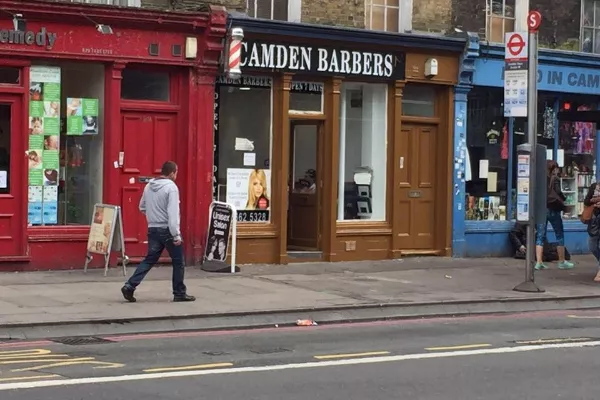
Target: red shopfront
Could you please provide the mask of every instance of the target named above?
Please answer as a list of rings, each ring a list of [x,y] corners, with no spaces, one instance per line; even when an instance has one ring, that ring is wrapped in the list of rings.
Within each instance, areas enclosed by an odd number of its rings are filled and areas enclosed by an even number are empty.
[[[0,118],[0,271],[80,268],[83,264],[92,211],[95,202],[122,206],[127,254],[135,262],[145,254],[146,223],[137,206],[146,181],[159,173],[161,164],[169,158],[180,164],[178,183],[181,193],[182,226],[186,257],[194,262],[201,252],[207,219],[206,211],[211,200],[213,103],[215,78],[225,32],[226,14],[223,8],[212,8],[210,12],[191,14],[154,12],[145,10],[58,3],[0,0]],[[25,25],[14,24],[11,15],[21,14]]]

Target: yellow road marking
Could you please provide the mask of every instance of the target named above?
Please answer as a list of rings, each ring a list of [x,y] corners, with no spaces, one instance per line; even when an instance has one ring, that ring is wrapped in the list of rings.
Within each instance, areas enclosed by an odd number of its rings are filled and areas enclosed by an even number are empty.
[[[37,359],[60,358],[67,358],[71,356],[64,354],[50,354],[48,355],[20,355],[4,356],[0,355],[0,361],[9,360],[15,360],[34,361]]]
[[[432,351],[447,351],[456,350],[471,349],[478,348],[489,347],[492,345],[490,344],[470,344],[466,345],[449,346],[445,347],[435,347],[425,348],[425,350]]]
[[[526,341],[517,341],[514,343],[520,344],[524,344],[528,345],[535,344],[558,343],[571,342],[585,341],[589,341],[593,339],[589,338],[553,338],[551,339],[541,339]]]
[[[50,350],[40,349],[27,349],[25,350],[0,351],[0,357],[9,356],[14,356],[18,355],[27,356],[36,356],[47,355],[51,353],[51,351]]]
[[[4,378],[0,378],[0,382],[22,381],[27,380],[45,379],[54,378],[60,377],[60,375],[50,374],[48,375],[44,375],[32,376],[22,377]]]
[[[97,361],[93,358],[77,358],[69,360],[56,362],[58,360],[45,360],[53,363],[51,364],[41,365],[25,368],[10,370],[13,372],[21,372],[32,371],[42,369],[47,369],[59,367],[67,367],[69,366],[86,364],[95,365],[94,369],[116,368],[120,368],[124,366],[124,364],[104,362]]]
[[[568,318],[585,319],[600,319],[600,316],[583,316],[571,315],[567,315]]]
[[[338,359],[342,358],[361,357],[376,356],[383,355],[387,355],[391,353],[387,351],[379,351],[377,352],[370,352],[358,353],[342,354],[320,355],[314,356],[315,359],[323,360],[326,359]]]
[[[166,372],[181,371],[212,368],[230,367],[234,365],[231,363],[215,363],[213,364],[204,364],[187,366],[173,367],[158,368],[148,369],[143,370],[143,372],[151,373]]]

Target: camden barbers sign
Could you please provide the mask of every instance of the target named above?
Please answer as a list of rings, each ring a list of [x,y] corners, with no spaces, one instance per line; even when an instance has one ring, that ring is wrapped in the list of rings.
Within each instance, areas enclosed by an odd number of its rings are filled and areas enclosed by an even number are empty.
[[[379,78],[380,79],[401,80],[405,79],[405,53],[388,53],[360,50],[354,50],[320,46],[313,46],[290,44],[282,44],[245,41],[242,48],[242,68],[278,70],[297,73],[327,75],[338,75]]]
[[[0,29],[0,44],[10,44],[27,45],[29,46],[34,45],[42,47],[53,47],[54,44],[57,38],[57,34],[52,32],[48,32],[46,28],[42,27],[38,32],[30,31],[21,31],[5,29]]]

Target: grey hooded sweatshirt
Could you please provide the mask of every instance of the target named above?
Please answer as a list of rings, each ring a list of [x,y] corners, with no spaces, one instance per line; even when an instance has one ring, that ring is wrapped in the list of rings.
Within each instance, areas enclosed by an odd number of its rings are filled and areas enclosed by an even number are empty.
[[[174,182],[167,178],[157,178],[151,180],[145,187],[139,206],[140,211],[146,215],[149,228],[155,227],[160,228],[168,228],[175,241],[181,240],[180,223],[179,192],[178,188]]]

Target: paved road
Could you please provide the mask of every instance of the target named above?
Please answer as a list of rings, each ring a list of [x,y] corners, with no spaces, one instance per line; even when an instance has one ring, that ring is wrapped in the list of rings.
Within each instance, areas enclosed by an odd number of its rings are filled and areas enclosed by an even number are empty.
[[[0,344],[0,399],[5,400],[86,400],[143,398],[147,400],[222,399],[298,400],[307,398],[356,400],[413,399],[431,400],[582,399],[597,399],[599,386],[597,375],[600,365],[600,311],[566,313],[560,312],[447,319],[400,321],[351,325],[202,333],[198,332],[111,337],[96,344],[61,344],[50,341]]]

